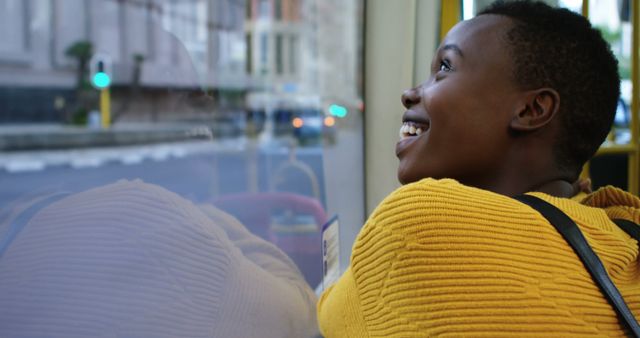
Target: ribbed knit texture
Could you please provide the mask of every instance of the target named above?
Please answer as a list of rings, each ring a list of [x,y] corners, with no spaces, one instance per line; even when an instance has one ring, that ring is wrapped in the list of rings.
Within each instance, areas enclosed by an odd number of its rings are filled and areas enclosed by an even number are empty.
[[[0,337],[297,337],[308,337],[315,333],[315,297],[294,265],[281,251],[251,234],[233,218],[211,207],[200,208],[162,188],[140,182],[124,181],[67,197],[41,210],[21,231],[0,260]]]
[[[625,336],[615,314],[572,249],[546,220],[537,211],[508,197],[462,185],[453,180],[427,179],[399,188],[382,202],[370,217],[354,243],[350,267],[338,282],[323,294],[318,306],[320,328],[325,337],[354,337],[507,336],[581,337],[592,336]],[[640,273],[638,269],[638,244],[608,219],[614,216],[640,222],[640,199],[615,188],[606,188],[586,197],[583,204],[573,200],[556,198],[540,193],[533,194],[559,207],[577,223],[587,240],[601,259],[613,280],[636,316],[640,315]]]

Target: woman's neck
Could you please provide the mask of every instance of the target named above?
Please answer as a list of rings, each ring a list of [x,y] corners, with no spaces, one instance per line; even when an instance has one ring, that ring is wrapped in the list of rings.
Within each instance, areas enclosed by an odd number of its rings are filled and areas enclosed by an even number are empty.
[[[576,195],[580,191],[576,191],[576,186],[571,182],[567,180],[563,179],[555,179],[532,187],[530,190],[531,191],[541,192],[552,196],[564,198],[570,198]]]
[[[572,180],[571,175],[558,172],[552,174],[540,175],[540,173],[550,173],[551,170],[507,170],[495,176],[493,180],[489,179],[484,182],[461,182],[464,184],[474,186],[508,196],[515,196],[530,192],[541,192],[552,196],[564,198],[571,198],[581,191],[577,183]]]

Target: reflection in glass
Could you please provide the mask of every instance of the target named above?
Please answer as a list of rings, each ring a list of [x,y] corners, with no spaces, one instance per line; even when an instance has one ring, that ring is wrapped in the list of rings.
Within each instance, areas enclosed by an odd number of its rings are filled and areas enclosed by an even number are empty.
[[[361,58],[362,1],[252,0],[51,1],[36,6],[27,1],[0,0],[0,23],[6,35],[0,35],[0,187],[0,265],[0,309],[14,309],[0,316],[0,336],[10,336],[16,332],[36,335],[53,334],[44,324],[77,320],[83,325],[59,325],[59,336],[79,335],[96,336],[95,331],[138,336],[183,336],[187,333],[209,332],[215,323],[227,323],[223,336],[300,337],[315,335],[315,288],[321,281],[320,227],[334,213],[349,227],[363,224]],[[101,91],[90,80],[98,67],[109,76],[111,86]],[[95,61],[98,53],[109,60],[100,67]],[[340,116],[332,116],[331,106],[343,107]],[[112,125],[101,124],[107,113]]]

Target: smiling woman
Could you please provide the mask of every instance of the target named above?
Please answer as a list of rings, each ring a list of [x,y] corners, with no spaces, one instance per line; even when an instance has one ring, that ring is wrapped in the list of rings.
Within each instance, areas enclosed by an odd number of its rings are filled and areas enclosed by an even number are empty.
[[[606,42],[584,17],[564,9],[552,8],[540,1],[496,2],[474,18],[457,24],[444,38],[432,61],[429,78],[401,95],[404,112],[396,152],[398,159],[398,180],[405,185],[387,196],[375,209],[354,243],[350,265],[341,278],[322,295],[318,306],[320,328],[325,337],[410,337],[447,335],[498,336],[547,335],[581,337],[593,335],[623,336],[638,324],[619,321],[616,313],[571,247],[547,219],[519,199],[539,199],[573,221],[596,252],[634,314],[640,314],[640,306],[634,301],[640,294],[636,287],[638,256],[637,243],[610,219],[622,218],[636,223],[640,221],[640,198],[610,186],[586,196],[578,177],[583,164],[594,154],[612,126],[619,94],[617,62]]]

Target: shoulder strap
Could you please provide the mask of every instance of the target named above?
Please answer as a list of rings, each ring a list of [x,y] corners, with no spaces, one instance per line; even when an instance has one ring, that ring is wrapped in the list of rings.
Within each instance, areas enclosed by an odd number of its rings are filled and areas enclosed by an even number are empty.
[[[558,231],[570,245],[579,257],[606,298],[628,330],[636,337],[640,337],[640,326],[624,301],[621,295],[609,277],[602,263],[589,245],[577,226],[574,221],[558,208],[547,202],[541,199],[531,195],[521,195],[514,198],[530,206],[535,209],[545,217]]]
[[[633,222],[623,219],[613,219],[612,221],[615,223],[624,231],[631,237],[635,239],[639,242],[640,242],[640,225],[637,224]]]

